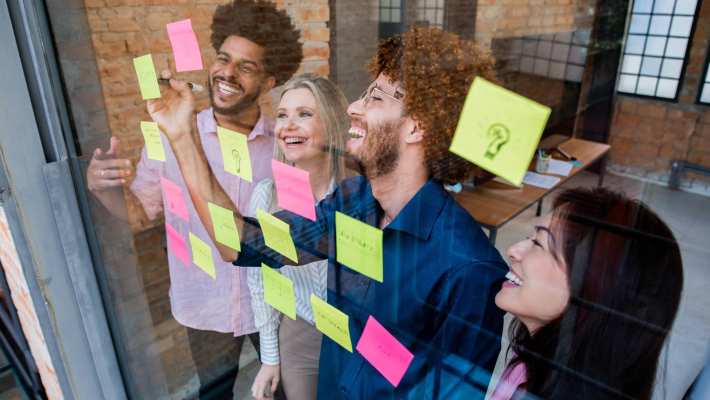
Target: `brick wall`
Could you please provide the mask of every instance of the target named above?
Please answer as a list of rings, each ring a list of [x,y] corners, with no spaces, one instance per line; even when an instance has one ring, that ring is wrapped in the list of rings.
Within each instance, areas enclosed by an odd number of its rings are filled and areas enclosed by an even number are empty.
[[[700,7],[688,57],[686,68],[677,102],[671,102],[618,95],[610,136],[610,168],[617,171],[663,183],[668,182],[671,160],[679,159],[710,167],[710,107],[695,103],[699,88],[710,37],[710,3],[704,1]],[[695,173],[688,173],[680,185],[710,194],[710,177]]]

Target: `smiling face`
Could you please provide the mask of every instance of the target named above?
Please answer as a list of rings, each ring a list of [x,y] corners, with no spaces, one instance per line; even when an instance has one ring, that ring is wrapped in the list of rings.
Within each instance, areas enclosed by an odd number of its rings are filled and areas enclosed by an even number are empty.
[[[348,108],[348,114],[351,120],[351,127],[348,133],[349,138],[346,145],[348,153],[358,159],[364,168],[365,173],[370,179],[390,173],[397,165],[403,140],[402,128],[403,124],[403,103],[404,91],[397,82],[393,82],[381,73],[368,89],[366,96],[352,103]]]
[[[264,71],[263,59],[264,55],[264,48],[249,40],[238,36],[230,36],[221,44],[216,60],[209,69],[209,90],[211,104],[216,114],[229,115],[235,115],[251,107],[256,107],[259,96],[272,88],[274,84],[274,78],[268,76]]]
[[[496,305],[500,308],[514,315],[523,322],[531,333],[559,317],[567,306],[570,295],[567,276],[567,266],[552,254],[557,251],[555,243],[559,243],[550,229],[550,216],[541,221],[535,228],[535,234],[530,238],[512,245],[506,252],[510,262],[510,271],[506,276],[507,280],[503,284],[495,299]]]
[[[322,158],[327,158],[327,153],[322,151],[326,141],[323,124],[317,111],[315,98],[309,89],[305,88],[290,89],[283,94],[276,113],[275,131],[279,146],[288,161],[297,164]]]

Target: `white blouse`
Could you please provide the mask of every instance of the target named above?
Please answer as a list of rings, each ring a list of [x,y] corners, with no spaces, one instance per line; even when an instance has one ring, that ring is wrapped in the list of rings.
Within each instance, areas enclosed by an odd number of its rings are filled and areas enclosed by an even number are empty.
[[[265,302],[261,270],[257,268],[247,268],[247,283],[251,297],[251,303],[255,320],[255,324],[260,336],[260,343],[261,363],[269,365],[276,365],[280,363],[278,341],[278,332],[280,321],[280,312]],[[284,266],[278,271],[293,281],[296,300],[296,312],[298,317],[314,325],[310,299],[311,292],[322,299],[326,299],[328,261],[326,259],[299,266]],[[257,209],[261,209],[272,214],[280,210],[272,195],[274,188],[274,179],[267,178],[259,182],[254,189],[246,216],[255,217]],[[331,182],[331,186],[326,196],[333,190],[335,182]]]

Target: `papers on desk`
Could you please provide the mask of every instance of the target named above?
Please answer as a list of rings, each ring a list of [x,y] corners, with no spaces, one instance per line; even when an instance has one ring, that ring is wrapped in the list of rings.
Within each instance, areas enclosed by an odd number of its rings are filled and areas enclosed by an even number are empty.
[[[546,173],[556,175],[565,176],[569,176],[570,173],[574,165],[570,162],[562,161],[560,160],[550,159],[548,169]]]
[[[546,189],[550,189],[560,182],[560,178],[552,176],[543,175],[533,172],[527,172],[523,179],[523,184],[526,184]]]

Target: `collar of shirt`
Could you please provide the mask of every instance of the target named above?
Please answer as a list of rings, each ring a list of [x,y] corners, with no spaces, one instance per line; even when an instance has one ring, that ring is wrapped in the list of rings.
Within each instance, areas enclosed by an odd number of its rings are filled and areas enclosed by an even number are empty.
[[[394,219],[385,229],[396,230],[406,232],[422,240],[428,240],[431,234],[434,225],[438,217],[446,202],[447,195],[441,184],[429,179],[425,184],[405,206]]]
[[[213,108],[210,107],[198,113],[197,120],[198,128],[200,132],[216,134],[217,128],[217,122],[214,116]],[[247,137],[248,142],[259,136],[264,136],[273,137],[273,121],[265,116],[264,113],[261,113],[259,119]]]

